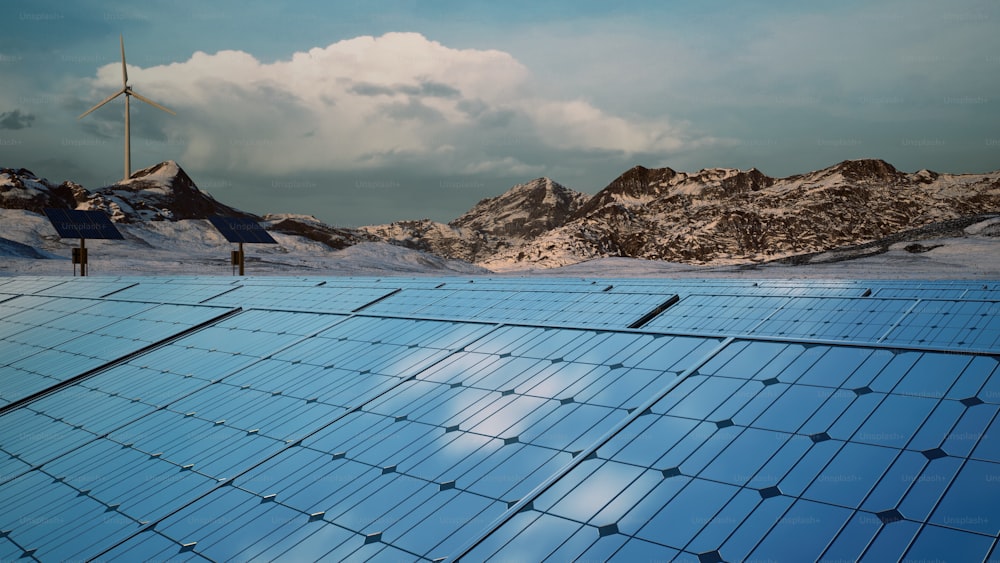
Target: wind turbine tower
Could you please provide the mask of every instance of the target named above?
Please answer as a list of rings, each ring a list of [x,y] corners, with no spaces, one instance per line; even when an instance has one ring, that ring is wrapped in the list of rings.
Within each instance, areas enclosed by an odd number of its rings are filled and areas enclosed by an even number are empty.
[[[105,99],[79,116],[78,119],[82,118],[121,95],[125,94],[125,136],[124,159],[124,180],[130,179],[131,175],[130,148],[130,97],[134,97],[154,107],[172,115],[177,115],[173,111],[135,92],[128,84],[123,36],[120,36],[122,75],[122,87],[119,91]]]

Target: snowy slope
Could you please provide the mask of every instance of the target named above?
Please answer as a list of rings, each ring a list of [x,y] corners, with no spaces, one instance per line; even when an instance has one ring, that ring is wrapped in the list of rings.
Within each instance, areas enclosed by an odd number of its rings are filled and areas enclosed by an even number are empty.
[[[412,249],[433,253],[441,256],[473,262],[485,251],[488,256],[498,241],[478,232],[426,219],[410,221],[401,221],[388,224],[367,226],[361,227],[359,230],[375,239]]]
[[[467,212],[447,224],[427,220],[395,222],[390,224],[361,227],[364,231],[383,240],[405,246],[471,262],[487,263],[494,256],[508,249],[522,245],[566,223],[588,200],[589,196],[569,189],[548,178],[539,178],[526,183],[516,185],[500,196],[484,199]]]
[[[294,214],[267,214],[261,219],[260,224],[269,231],[300,236],[323,244],[333,249],[342,249],[358,243],[379,241],[377,237],[358,229],[332,227],[323,223],[313,216]]]
[[[692,173],[633,167],[592,198],[545,178],[518,185],[498,197],[485,199],[449,224],[420,220],[350,229],[329,226],[310,216],[279,214],[258,218],[223,204],[203,193],[176,163],[169,161],[137,172],[132,179],[91,192],[69,181],[57,186],[24,170],[0,169],[0,214],[7,242],[0,243],[0,272],[72,271],[64,260],[43,260],[31,257],[67,256],[78,241],[61,241],[40,211],[47,206],[101,209],[113,216],[126,241],[90,241],[91,273],[123,271],[134,273],[231,273],[228,253],[232,246],[203,218],[213,214],[240,215],[258,219],[278,241],[278,245],[252,245],[248,250],[248,270],[273,273],[318,272],[500,272],[515,273],[554,269],[554,274],[596,267],[617,270],[627,263],[638,272],[736,272],[762,268],[772,271],[808,266],[827,270],[890,261],[907,271],[951,263],[950,275],[978,276],[997,270],[997,223],[987,214],[1000,212],[1000,172],[972,175],[941,174],[926,170],[906,174],[880,160],[857,160],[789,178],[772,178],[755,169],[712,168]]]
[[[236,249],[207,220],[187,219],[178,221],[153,221],[116,225],[126,240],[88,240],[90,275],[214,274],[231,276],[230,251]],[[380,242],[364,242],[335,252],[326,244],[300,236],[271,232],[278,244],[245,245],[247,275],[275,274],[280,275],[301,275],[307,273],[377,273],[437,274],[446,273],[479,274],[488,272],[471,264]],[[22,210],[0,209],[0,218],[8,237],[0,240],[0,274],[30,273],[72,275],[74,269],[69,259],[78,240],[60,240],[45,216]]]
[[[210,195],[200,190],[182,168],[175,161],[167,161],[133,173],[131,178],[97,190],[78,204],[78,208],[104,210],[114,221],[128,223],[147,221],[173,221],[185,219],[203,219],[213,215],[239,216],[253,218],[254,216],[218,202]]]
[[[759,264],[697,265],[665,261],[618,257],[596,258],[559,267],[544,267],[529,269],[522,267],[504,268],[498,263],[497,269],[508,275],[526,276],[589,277],[663,277],[690,278],[717,277],[733,278],[826,279],[971,279],[1000,280],[1000,215],[976,223],[945,236],[895,242],[873,252],[838,250],[818,254],[803,262],[774,261]]]
[[[25,169],[0,168],[0,208],[11,209],[24,209],[39,212],[48,207],[68,208],[76,206],[75,194],[86,191],[78,185],[68,182],[58,185],[53,184],[44,178],[40,178],[30,171]]]
[[[875,252],[843,250],[817,254],[797,265],[775,262],[756,265],[696,265],[673,262],[619,257],[600,258],[574,263],[564,260],[561,267],[554,261],[535,269],[497,267],[496,273],[464,262],[385,243],[363,242],[335,252],[319,242],[297,236],[272,232],[279,245],[247,245],[247,275],[435,275],[442,274],[589,277],[715,277],[949,279],[1000,279],[1000,215],[948,232],[946,236],[896,241]],[[228,251],[233,249],[206,220],[183,220],[119,225],[126,241],[88,241],[91,275],[232,274]],[[0,210],[0,220],[13,240],[0,239],[0,275],[25,273],[36,274],[72,275],[74,270],[68,258],[76,240],[61,241],[44,217],[24,210]],[[38,255],[57,259],[37,259]]]
[[[516,185],[502,195],[482,200],[467,212],[450,223],[454,227],[465,228],[495,236],[516,240],[529,240],[547,231],[565,224],[588,200],[590,196],[569,189],[545,177],[523,184]]]
[[[212,215],[240,216],[255,219],[259,218],[219,202],[201,190],[176,162],[169,161],[135,172],[130,179],[93,191],[67,181],[58,186],[23,169],[0,169],[0,220],[5,228],[0,243],[0,272],[72,273],[69,257],[78,240],[61,240],[41,210],[48,207],[102,210],[109,215],[126,240],[122,241],[88,240],[90,273],[156,274],[166,272],[231,274],[229,251],[234,247],[205,219]],[[252,245],[247,248],[247,270],[262,273],[287,273],[343,267],[352,272],[479,273],[486,271],[467,263],[381,242],[379,238],[358,230],[331,227],[310,216],[279,214],[258,219],[277,241],[278,245]],[[347,249],[345,254],[334,249]]]
[[[589,200],[569,222],[521,245],[504,249],[478,263],[494,270],[556,266],[604,257],[621,256],[705,265],[749,264],[881,239],[898,232],[938,222],[985,213],[1000,212],[1000,173],[960,175],[937,174],[927,171],[906,174],[879,160],[846,161],[816,172],[780,179],[767,177],[758,170],[710,169],[688,174],[667,168],[652,170],[635,166]]]

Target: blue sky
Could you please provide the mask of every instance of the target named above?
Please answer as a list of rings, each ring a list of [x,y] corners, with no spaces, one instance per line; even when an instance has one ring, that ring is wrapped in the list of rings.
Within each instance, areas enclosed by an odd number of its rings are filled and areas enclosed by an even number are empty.
[[[119,84],[118,35],[124,34],[132,88],[178,112],[172,117],[137,102],[132,105],[133,169],[176,159],[198,185],[222,201],[253,212],[307,213],[341,226],[424,218],[446,221],[514,185],[544,175],[581,192],[595,193],[634,164],[692,171],[710,167],[758,168],[772,176],[794,175],[853,158],[881,158],[906,171],[985,172],[1000,168],[1000,4],[990,0],[904,0],[820,2],[753,1],[601,2],[415,2],[201,2],[178,0],[157,3],[6,1],[0,9],[5,25],[0,47],[0,166],[28,169],[55,182],[70,178],[94,189],[121,177],[124,105],[119,100],[78,121],[75,117],[114,91]]]

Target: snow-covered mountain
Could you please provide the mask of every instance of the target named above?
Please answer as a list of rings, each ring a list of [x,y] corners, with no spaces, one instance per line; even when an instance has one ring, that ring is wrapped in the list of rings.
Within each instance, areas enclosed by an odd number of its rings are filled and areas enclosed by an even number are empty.
[[[210,195],[200,190],[182,168],[173,161],[168,161],[137,171],[130,178],[92,192],[82,186],[69,181],[56,185],[24,169],[0,168],[0,207],[11,209],[24,209],[38,213],[47,207],[103,210],[117,223],[193,219],[204,219],[212,215],[255,217],[250,214],[218,202]]]
[[[467,212],[450,223],[452,227],[465,228],[496,237],[511,240],[530,240],[545,232],[563,225],[586,204],[590,196],[567,188],[558,183],[543,177],[524,184],[518,184],[500,196],[481,200]]]
[[[0,168],[0,208],[9,209],[22,209],[37,213],[42,213],[44,208],[74,208],[77,204],[77,197],[85,198],[88,193],[83,187],[68,181],[57,185],[37,176],[28,169]]]
[[[707,169],[694,173],[636,167],[624,173],[580,208],[566,223],[519,246],[503,250],[480,264],[492,269],[507,269],[540,264],[563,265],[604,257],[622,256],[696,264],[754,263],[799,254],[811,253],[882,239],[902,231],[967,216],[1000,212],[1000,171],[986,174],[940,174],[925,170],[907,174],[880,160],[851,160],[811,173],[784,178],[771,178],[757,170]]]
[[[967,229],[1000,213],[1000,171],[984,174],[940,174],[932,171],[902,172],[882,160],[849,160],[821,170],[785,178],[772,178],[755,169],[711,168],[692,173],[635,166],[592,197],[543,178],[515,186],[498,197],[484,199],[449,224],[424,219],[350,229],[329,226],[310,216],[281,214],[258,217],[221,203],[200,190],[176,162],[169,161],[137,172],[131,179],[92,192],[70,181],[56,185],[22,169],[0,169],[0,195],[8,256],[46,256],[66,250],[39,213],[45,206],[102,209],[125,229],[126,239],[145,252],[182,248],[175,239],[189,239],[191,251],[213,254],[225,243],[203,218],[216,214],[255,217],[279,240],[279,247],[258,246],[260,255],[282,256],[286,264],[310,264],[318,253],[328,253],[362,244],[390,245],[409,249],[408,268],[422,264],[459,271],[465,268],[455,259],[500,272],[559,267],[607,258],[626,257],[714,267],[767,262],[813,263],[887,252],[894,245],[941,236],[997,240],[996,233]],[[399,258],[396,251],[377,252],[376,256]],[[442,262],[423,258],[434,253]],[[309,253],[306,257],[291,258],[297,252]]]
[[[668,168],[650,169],[636,165],[591,198],[543,178],[515,187],[497,198],[486,199],[448,225],[429,221],[409,221],[363,228],[368,232],[396,243],[475,263],[496,271],[557,267],[605,257],[627,257],[706,265],[753,263],[822,252],[843,246],[888,239],[896,234],[965,217],[975,222],[974,216],[1000,212],[1000,171],[987,174],[940,174],[926,170],[905,174],[881,159],[848,160],[822,170],[784,178],[772,178],[756,169],[711,168],[688,174]]]
[[[332,249],[343,249],[360,243],[381,241],[378,237],[369,234],[363,230],[329,226],[313,216],[293,214],[267,214],[260,220],[260,224],[269,231],[299,236],[321,243]]]
[[[100,209],[106,212],[114,221],[126,223],[149,221],[203,219],[213,215],[238,216],[253,218],[253,215],[218,202],[210,195],[200,190],[184,170],[173,161],[168,161],[134,172],[130,179],[96,190],[84,201],[78,201],[78,208]]]
[[[364,231],[327,226],[312,216],[282,214],[259,217],[221,203],[199,189],[185,171],[172,160],[134,173],[130,179],[92,191],[70,181],[56,185],[24,169],[0,168],[0,222],[4,227],[0,240],[0,272],[35,272],[70,271],[70,265],[46,263],[42,258],[66,259],[77,240],[61,240],[42,212],[44,208],[99,209],[110,215],[125,241],[90,241],[90,273],[230,273],[229,252],[231,245],[206,219],[213,215],[245,217],[259,221],[275,237],[278,245],[254,245],[248,252],[248,270],[259,273],[284,273],[325,271],[334,263],[350,272],[441,273],[481,273],[486,271],[469,263],[385,243]]]
[[[589,199],[588,195],[567,188],[548,178],[539,178],[526,183],[516,185],[502,195],[482,200],[467,212],[447,224],[426,220],[396,222],[391,224],[362,227],[364,231],[387,241],[453,258],[474,262],[483,262],[510,249],[524,245],[541,235],[565,224]]]

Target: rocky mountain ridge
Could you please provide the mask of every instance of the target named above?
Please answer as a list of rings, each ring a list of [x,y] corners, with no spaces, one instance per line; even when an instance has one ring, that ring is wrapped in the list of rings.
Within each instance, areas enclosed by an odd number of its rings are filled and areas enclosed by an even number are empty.
[[[200,190],[184,170],[175,161],[167,161],[133,173],[131,178],[97,190],[81,204],[92,209],[100,209],[108,213],[115,221],[127,223],[145,221],[203,219],[213,215],[219,215],[255,218],[253,214],[247,213],[217,201],[210,195]]]
[[[447,224],[428,220],[402,221],[389,224],[361,227],[363,231],[384,240],[416,249],[475,263],[488,260],[497,253],[526,244],[537,237],[566,223],[584,206],[590,196],[570,189],[547,178],[539,178],[526,183],[516,185],[499,196],[483,199],[464,214]]]
[[[907,174],[878,159],[844,161],[825,169],[785,178],[771,178],[758,170],[707,169],[694,173],[636,167],[626,172],[587,202],[569,221],[516,248],[508,249],[479,264],[492,269],[509,269],[523,263],[561,265],[597,258],[623,256],[695,264],[754,263],[882,239],[898,232],[965,216],[1000,212],[1000,171],[986,174],[940,174],[925,170]]]
[[[418,220],[348,229],[326,225],[313,217],[283,214],[258,217],[219,202],[199,189],[177,163],[170,161],[136,172],[131,179],[92,192],[70,181],[55,185],[23,169],[0,168],[0,206],[40,213],[44,207],[102,209],[118,223],[202,219],[212,215],[246,216],[260,221],[268,230],[307,238],[335,250],[366,242],[383,242],[474,263],[497,271],[560,266],[605,257],[631,257],[694,264],[757,263],[866,243],[936,223],[1000,212],[1000,171],[984,174],[942,174],[926,170],[906,174],[881,159],[848,160],[821,170],[783,178],[773,178],[756,169],[710,168],[691,173],[665,168],[632,167],[592,197],[543,178],[515,186],[499,196],[484,199],[450,223]]]
[[[130,179],[91,191],[78,184],[68,181],[56,185],[26,169],[0,168],[0,208],[21,209],[41,213],[45,207],[102,210],[117,223],[193,219],[203,219],[213,215],[221,215],[257,218],[253,215],[216,201],[212,196],[200,190],[182,168],[175,161],[167,161],[135,172]]]

